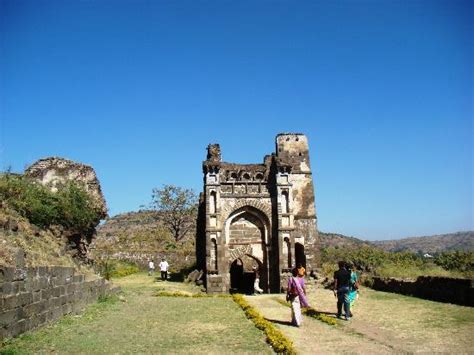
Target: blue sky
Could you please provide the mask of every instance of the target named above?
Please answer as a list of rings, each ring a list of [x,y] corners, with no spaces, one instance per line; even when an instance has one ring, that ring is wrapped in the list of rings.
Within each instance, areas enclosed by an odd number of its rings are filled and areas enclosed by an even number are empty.
[[[274,137],[281,132],[303,132],[309,137],[319,229],[370,239],[384,239],[473,229],[472,136],[473,132],[473,3],[469,1],[111,1],[0,0],[0,167],[19,171],[43,156],[60,156],[93,165],[100,179],[112,215],[136,209],[150,201],[152,188],[171,183],[202,191],[201,165],[208,142],[220,143],[224,160],[246,163],[259,162],[274,149]]]

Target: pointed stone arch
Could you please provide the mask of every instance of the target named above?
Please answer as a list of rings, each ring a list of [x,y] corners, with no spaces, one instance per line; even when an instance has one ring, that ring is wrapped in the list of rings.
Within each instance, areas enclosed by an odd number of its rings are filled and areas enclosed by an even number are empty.
[[[222,211],[222,215],[225,222],[229,218],[231,214],[240,209],[245,207],[247,208],[252,207],[261,213],[265,215],[267,221],[271,224],[271,218],[272,214],[271,207],[269,203],[268,204],[256,199],[246,198],[248,199],[241,199],[231,206],[229,203],[225,205]]]
[[[226,257],[227,259],[227,271],[231,277],[232,266],[235,260],[245,257],[249,257],[256,260],[259,266],[260,282],[265,291],[269,290],[269,283],[270,279],[269,272],[269,256],[271,236],[271,232],[270,221],[267,214],[261,210],[251,205],[244,205],[235,209],[227,215],[224,225],[224,244],[227,251]],[[251,272],[247,269],[247,273]]]

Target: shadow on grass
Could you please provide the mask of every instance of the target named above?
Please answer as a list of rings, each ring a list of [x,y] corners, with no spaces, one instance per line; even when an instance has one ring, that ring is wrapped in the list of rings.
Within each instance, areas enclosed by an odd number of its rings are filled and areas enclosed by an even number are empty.
[[[278,324],[290,326],[294,325],[289,321],[284,321],[267,318],[263,318],[266,320],[273,323]]]
[[[337,313],[335,312],[318,311],[315,311],[319,314],[322,314],[330,316],[337,317]]]

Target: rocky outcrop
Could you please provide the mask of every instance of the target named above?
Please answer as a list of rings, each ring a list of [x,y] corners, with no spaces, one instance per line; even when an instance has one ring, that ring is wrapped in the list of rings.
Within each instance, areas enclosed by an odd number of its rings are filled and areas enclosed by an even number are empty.
[[[107,205],[101,189],[100,183],[93,168],[87,165],[62,158],[56,157],[50,157],[41,159],[34,163],[25,170],[24,176],[34,180],[47,187],[55,193],[62,186],[68,182],[72,181],[83,187],[94,199],[98,213],[95,225],[86,231],[81,230],[67,229],[60,226],[52,226],[50,229],[56,236],[64,238],[66,242],[66,248],[72,256],[81,259],[86,262],[90,261],[88,253],[88,247],[95,235],[95,227],[103,219],[107,217]]]
[[[26,169],[24,175],[35,180],[48,187],[53,191],[57,191],[59,187],[69,181],[73,181],[82,185],[91,196],[93,196],[102,212],[101,219],[107,217],[107,207],[105,199],[102,193],[100,184],[96,174],[93,168],[87,165],[62,158],[56,157],[50,157],[41,159],[34,163]]]

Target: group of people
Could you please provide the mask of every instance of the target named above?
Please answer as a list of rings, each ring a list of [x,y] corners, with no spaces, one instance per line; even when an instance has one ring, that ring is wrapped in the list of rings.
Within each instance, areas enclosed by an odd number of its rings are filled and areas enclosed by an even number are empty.
[[[342,309],[344,305],[344,315],[346,320],[350,320],[352,316],[351,308],[358,296],[358,278],[353,266],[341,260],[338,264],[339,268],[334,274],[334,285],[333,290],[334,294],[337,298],[337,317],[342,318]],[[298,266],[292,270],[292,275],[288,281],[286,300],[291,303],[292,324],[298,327],[301,326],[303,318],[301,308],[306,308],[310,307],[306,296],[306,291],[304,278],[305,274],[305,268],[301,265]]]
[[[161,274],[161,280],[165,282],[168,278],[169,263],[167,262],[165,258],[162,258],[161,263],[160,261],[159,266]],[[148,264],[148,275],[150,276],[154,275],[155,267],[154,261],[151,259],[149,259]]]

